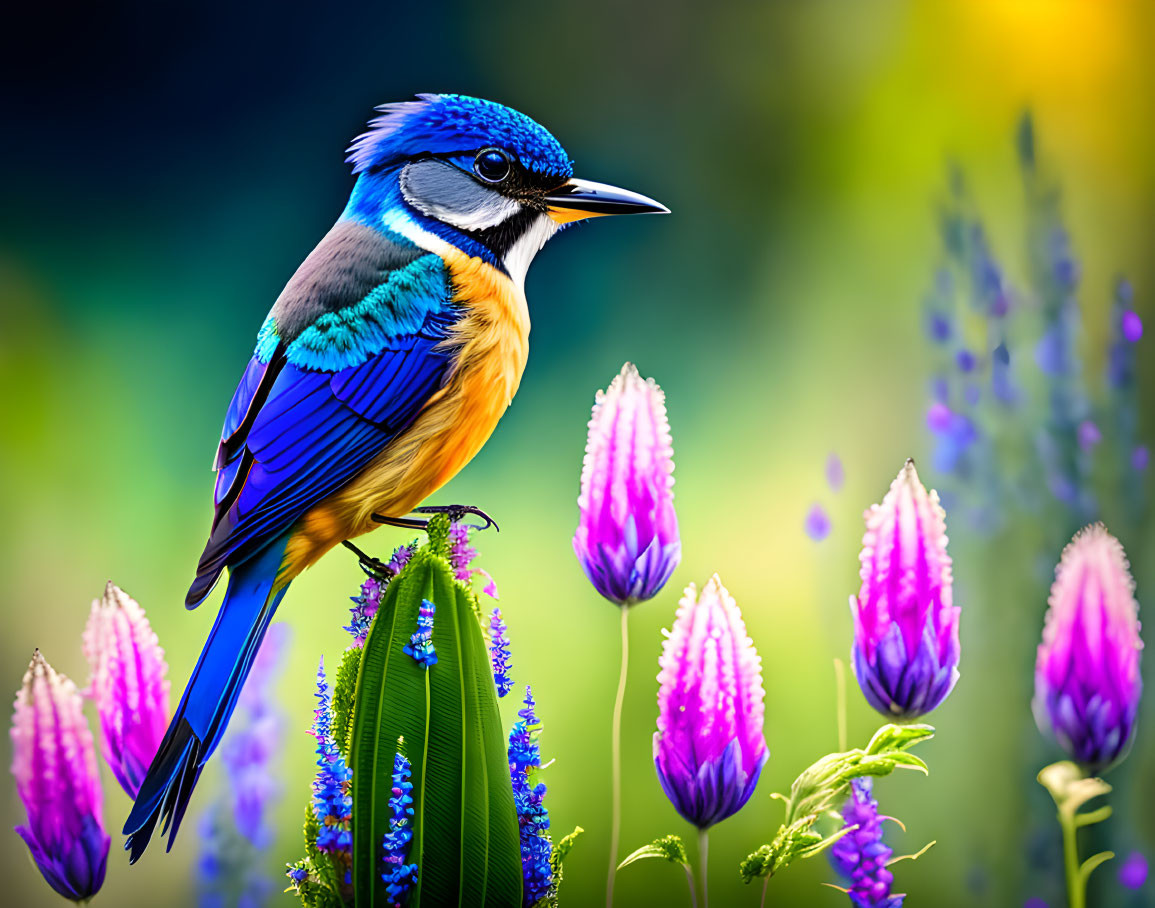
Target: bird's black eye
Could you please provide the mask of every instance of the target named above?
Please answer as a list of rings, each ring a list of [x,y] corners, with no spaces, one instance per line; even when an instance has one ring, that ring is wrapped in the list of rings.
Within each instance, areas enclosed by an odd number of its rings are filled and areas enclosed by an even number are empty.
[[[512,169],[512,165],[509,157],[504,151],[494,148],[480,150],[474,159],[474,171],[484,181],[492,183],[499,183],[508,177]]]

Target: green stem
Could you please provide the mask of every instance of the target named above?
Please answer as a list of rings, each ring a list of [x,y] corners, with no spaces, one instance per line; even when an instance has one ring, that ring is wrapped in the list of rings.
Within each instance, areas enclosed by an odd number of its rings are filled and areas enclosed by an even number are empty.
[[[770,874],[767,874],[764,880],[760,904],[760,908],[765,908],[768,886],[770,878]]]
[[[687,881],[691,897],[691,902],[692,908],[697,908],[697,896],[692,871],[689,864],[684,864],[683,866],[687,877]]]
[[[621,717],[627,680],[628,658],[628,606],[621,606],[621,663],[619,680],[613,714],[612,739],[612,808],[609,865],[606,892],[606,907],[612,908],[615,877],[618,861],[621,813]]]
[[[1081,873],[1078,855],[1077,832],[1074,815],[1068,811],[1059,810],[1059,818],[1063,833],[1064,859],[1068,893],[1069,908],[1086,908],[1086,877]]]
[[[702,890],[702,902],[703,908],[708,908],[709,903],[708,898],[708,828],[700,828],[698,832],[698,838],[701,884]]]
[[[836,679],[836,709],[839,752],[847,752],[847,711],[844,664],[840,658],[834,658],[834,664]]]

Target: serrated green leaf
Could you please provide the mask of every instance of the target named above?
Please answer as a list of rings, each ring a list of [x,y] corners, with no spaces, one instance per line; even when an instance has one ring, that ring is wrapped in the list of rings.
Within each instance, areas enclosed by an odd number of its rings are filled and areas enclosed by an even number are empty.
[[[632,853],[617,866],[619,870],[639,860],[650,858],[661,858],[673,863],[688,867],[689,861],[684,844],[678,835],[668,835],[658,838],[649,844],[638,849]]]
[[[332,708],[332,736],[343,758],[348,762],[350,755],[350,742],[352,730],[352,717],[356,691],[356,687],[362,654],[360,648],[350,647],[343,654],[335,676],[331,700]]]
[[[358,908],[382,908],[387,902],[379,870],[380,844],[389,824],[392,769],[398,738],[404,737],[413,786],[413,838],[407,858],[420,866],[411,903],[437,905],[520,906],[522,887],[519,839],[505,748],[489,660],[469,592],[455,580],[448,562],[427,546],[389,583],[363,648],[357,684],[351,753],[353,774],[353,878]],[[426,671],[402,651],[416,628],[417,614],[423,598],[435,603],[433,640],[438,662]]]

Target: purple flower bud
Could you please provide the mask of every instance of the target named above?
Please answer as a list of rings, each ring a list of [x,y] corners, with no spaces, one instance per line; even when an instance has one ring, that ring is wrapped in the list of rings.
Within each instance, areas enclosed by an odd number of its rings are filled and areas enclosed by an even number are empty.
[[[884,716],[913,718],[930,712],[944,700],[957,681],[960,651],[958,635],[959,608],[952,606],[951,560],[946,549],[945,514],[934,491],[928,492],[920,481],[913,462],[908,460],[880,505],[874,505],[865,513],[866,527],[860,558],[862,583],[858,597],[849,599],[855,627],[852,661],[858,682],[868,702]]]
[[[1040,729],[1053,734],[1062,748],[1089,771],[1097,773],[1117,762],[1127,751],[1135,725],[1142,687],[1139,665],[1142,646],[1133,582],[1122,545],[1099,523],[1080,530],[1063,552],[1051,590],[1043,637],[1037,656],[1033,708]]]
[[[660,660],[657,731],[652,742],[659,782],[682,818],[703,829],[736,813],[750,799],[768,755],[763,729],[764,714],[761,663],[735,601],[715,574],[700,593],[691,583],[680,603],[673,628],[667,635]]]
[[[93,601],[87,625],[83,635],[84,649],[90,671],[88,694],[95,702],[99,716],[101,751],[118,782],[130,797],[136,797],[142,780],[156,754],[169,722],[169,685],[164,654],[141,606],[109,580],[101,600]]]
[[[1126,310],[1122,313],[1121,320],[1121,333],[1125,340],[1130,343],[1136,343],[1142,338],[1143,332],[1143,325],[1141,317],[1134,310]]]
[[[1080,447],[1084,452],[1089,452],[1102,441],[1102,435],[1097,425],[1092,420],[1084,420],[1077,426],[1077,440]]]
[[[1144,445],[1139,445],[1134,448],[1131,455],[1131,464],[1133,469],[1138,472],[1145,471],[1149,463],[1149,449]]]
[[[626,606],[652,598],[665,585],[681,558],[681,546],[673,499],[673,452],[663,393],[653,379],[643,380],[633,365],[627,362],[606,391],[597,394],[590,421],[579,499],[580,519],[572,544],[580,564],[595,589],[608,600]]]
[[[58,894],[77,902],[91,898],[103,885],[110,840],[102,825],[102,794],[92,736],[83,713],[82,699],[71,679],[56,673],[36,650],[15,701],[12,729],[13,759],[11,768],[19,795],[27,811],[27,825],[18,826],[15,831],[23,838],[44,878]]]

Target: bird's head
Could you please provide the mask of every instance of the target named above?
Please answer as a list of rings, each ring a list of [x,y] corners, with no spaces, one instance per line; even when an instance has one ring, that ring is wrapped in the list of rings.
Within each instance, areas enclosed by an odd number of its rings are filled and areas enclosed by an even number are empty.
[[[399,234],[434,252],[441,241],[503,269],[520,285],[534,255],[560,227],[588,217],[636,213],[666,213],[668,209],[648,197],[607,185],[574,178],[571,160],[557,140],[542,126],[523,114],[493,102],[452,94],[425,94],[412,101],[387,104],[349,148],[348,159],[359,178],[345,215]]]

